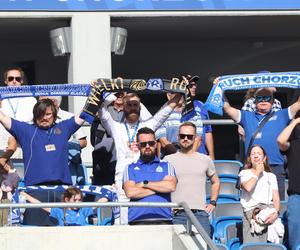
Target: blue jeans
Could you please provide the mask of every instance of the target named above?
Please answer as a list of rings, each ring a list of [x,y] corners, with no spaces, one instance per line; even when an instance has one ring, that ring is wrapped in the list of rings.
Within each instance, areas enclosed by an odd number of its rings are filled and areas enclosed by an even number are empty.
[[[209,214],[206,212],[202,210],[200,211],[194,212],[194,214],[197,219],[209,236],[211,237],[211,226],[209,220]],[[181,224],[186,225],[187,221],[187,216],[185,212],[184,211],[180,211],[180,212],[173,216],[173,224]]]
[[[289,245],[289,249],[296,250],[298,245],[300,244],[300,220],[299,216],[300,206],[300,195],[298,194],[294,194],[289,196],[288,201],[287,215],[288,223],[288,233]]]

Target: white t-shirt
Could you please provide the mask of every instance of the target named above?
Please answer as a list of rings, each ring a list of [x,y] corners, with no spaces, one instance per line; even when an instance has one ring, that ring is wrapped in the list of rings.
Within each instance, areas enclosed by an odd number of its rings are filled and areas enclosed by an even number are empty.
[[[17,98],[10,98],[2,100],[2,109],[4,113],[8,116],[17,120],[29,123],[32,123],[33,115],[33,108],[37,101],[34,97],[19,97]]]
[[[2,112],[6,115],[14,119],[28,123],[33,123],[33,108],[37,101],[34,97],[18,97],[16,98],[9,98],[2,100],[1,104],[2,108]],[[18,146],[15,152],[11,158],[14,159],[21,159],[23,158],[22,149]],[[7,140],[5,145],[7,146]],[[4,137],[3,140],[5,140]]]
[[[134,124],[127,124],[128,130],[128,134],[124,122],[118,122],[113,119],[105,106],[102,106],[99,111],[99,115],[102,124],[106,131],[111,135],[114,140],[115,145],[116,149],[117,160],[115,176],[115,181],[118,186],[118,188],[122,187],[123,172],[126,166],[131,163],[135,161],[139,158],[140,154],[139,150],[136,143],[136,134],[139,129],[143,127],[148,127],[155,131],[160,127],[162,123],[166,120],[173,109],[166,105],[165,105],[150,119],[146,121],[140,121]],[[133,142],[130,149],[129,145],[129,138],[131,139],[133,136]]]
[[[247,190],[241,189],[241,204],[245,212],[254,209],[259,204],[273,204],[272,200],[273,196],[273,194],[272,196],[273,190],[278,190],[278,186],[276,177],[273,173],[267,172],[264,171],[262,175],[259,178],[255,186],[250,193],[246,191]],[[241,179],[241,183],[248,181],[250,178],[254,176],[254,173],[249,169],[245,169],[247,170],[242,170],[239,175],[240,179]]]

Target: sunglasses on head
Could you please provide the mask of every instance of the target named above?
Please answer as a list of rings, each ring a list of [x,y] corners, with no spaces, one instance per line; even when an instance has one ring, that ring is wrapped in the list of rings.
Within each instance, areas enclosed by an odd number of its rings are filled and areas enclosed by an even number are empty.
[[[269,102],[273,99],[272,96],[256,96],[255,100],[256,100],[257,103],[264,102]]]
[[[139,142],[139,146],[142,148],[145,148],[148,144],[151,148],[152,147],[154,146],[156,142],[154,141],[147,141],[145,142]]]
[[[182,139],[188,138],[186,139],[191,140],[194,138],[194,135],[190,134],[179,134],[179,138]]]
[[[14,80],[18,81],[16,82],[21,82],[22,78],[21,77],[17,77],[9,76],[8,75],[7,80],[10,82]]]

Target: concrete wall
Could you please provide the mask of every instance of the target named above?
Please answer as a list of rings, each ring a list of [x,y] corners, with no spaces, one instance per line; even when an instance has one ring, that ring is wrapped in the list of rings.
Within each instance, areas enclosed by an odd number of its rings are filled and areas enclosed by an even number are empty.
[[[185,230],[183,226],[116,226],[98,227],[94,226],[78,227],[4,227],[0,228],[0,250],[18,250],[22,249],[39,250],[64,250],[68,249],[77,250],[92,250],[96,249],[107,250],[114,250],[118,249],[127,250],[139,249],[148,250],[191,250],[198,249],[191,237],[183,233]]]

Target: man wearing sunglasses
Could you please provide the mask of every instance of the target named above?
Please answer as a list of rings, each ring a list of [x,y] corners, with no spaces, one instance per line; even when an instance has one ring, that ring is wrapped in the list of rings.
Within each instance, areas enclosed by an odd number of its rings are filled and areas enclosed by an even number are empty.
[[[111,135],[114,140],[116,151],[117,159],[115,177],[115,183],[117,187],[119,201],[128,201],[128,198],[126,197],[122,188],[123,172],[126,166],[139,158],[140,153],[136,138],[137,131],[142,127],[148,127],[155,131],[161,126],[176,106],[181,98],[182,94],[176,94],[152,117],[146,121],[140,120],[141,110],[140,99],[138,95],[134,93],[129,93],[123,98],[124,104],[123,112],[125,117],[124,121],[119,122],[114,120],[104,105],[99,109],[99,116],[102,124],[106,131]],[[127,224],[127,212],[125,208],[121,210],[121,224]],[[116,224],[120,222],[115,219]]]
[[[156,137],[159,141],[158,152],[161,158],[165,158],[163,157],[170,154],[176,153],[179,148],[177,141],[178,130],[183,118],[182,115],[182,111],[184,108],[184,101],[183,96],[178,104],[168,118],[156,132]],[[189,121],[193,122],[197,128],[197,134],[195,139],[194,148],[195,151],[202,151],[206,148],[200,146],[203,142],[202,143],[203,138],[205,144],[205,138],[203,135],[204,130],[202,120],[202,115],[200,111],[200,107],[194,102],[195,111],[192,116],[189,117]],[[195,93],[195,87],[191,88],[190,84],[195,84],[195,81],[200,78],[197,76],[192,77],[189,75],[186,77],[183,76],[189,83],[188,87],[190,88],[191,94],[193,97]],[[169,101],[174,95],[173,93],[167,93],[166,96]]]
[[[1,111],[8,116],[20,121],[23,121],[28,123],[32,123],[33,116],[32,111],[34,106],[37,101],[34,97],[17,97],[15,98],[9,98],[2,100],[2,106]],[[4,83],[9,87],[16,87],[25,84],[25,75],[24,71],[20,68],[16,67],[12,67],[7,69],[4,73],[3,78],[4,76]],[[14,159],[18,159],[18,162],[23,156],[22,151],[20,147],[17,147],[12,157]]]
[[[239,110],[231,106],[226,99],[224,105],[224,110],[231,118],[242,126],[245,132],[245,155],[246,155],[250,142],[252,136],[262,121],[269,115],[270,115],[269,119],[255,136],[253,144],[258,144],[264,147],[267,153],[271,170],[276,176],[281,200],[284,200],[285,196],[285,179],[284,160],[283,156],[280,152],[276,140],[281,131],[287,126],[296,113],[300,108],[300,98],[293,104],[287,108],[274,112],[271,117],[272,105],[274,100],[273,93],[269,88],[260,88],[254,93],[256,110],[255,112]]]
[[[201,153],[193,151],[193,144],[195,143],[196,133],[196,126],[191,122],[182,123],[179,128],[178,140],[180,148],[180,151],[174,154],[168,155],[163,159],[173,165],[176,170],[176,175],[178,180],[178,184],[175,192],[171,193],[171,198],[172,202],[177,202],[185,201],[191,209],[197,219],[209,235],[211,235],[211,229],[209,219],[209,214],[213,212],[215,208],[220,186],[220,182],[216,172],[214,164],[210,157]],[[173,209],[173,224],[186,224],[187,216],[183,209]],[[211,192],[210,203],[206,205],[206,182],[208,176],[211,182]]]
[[[137,135],[137,143],[140,153],[140,157],[137,161],[130,164],[125,168],[123,182],[126,195],[131,201],[140,202],[170,202],[170,193],[175,191],[177,183],[177,181],[174,168],[166,161],[161,161],[156,155],[156,141],[154,131],[149,128],[145,127],[138,130]],[[172,222],[171,209],[162,207],[130,207],[128,210],[128,221],[130,225],[171,224]]]

